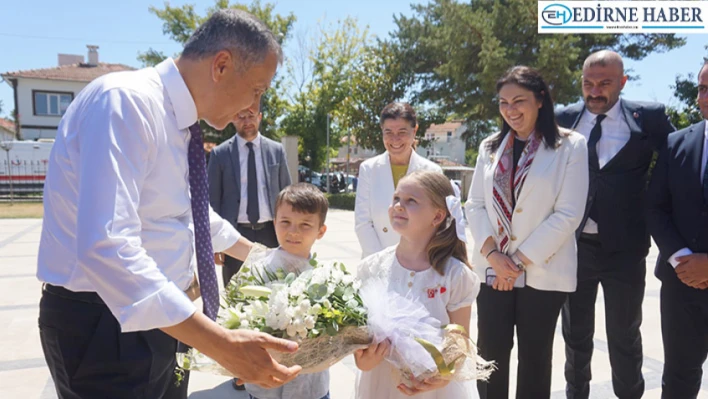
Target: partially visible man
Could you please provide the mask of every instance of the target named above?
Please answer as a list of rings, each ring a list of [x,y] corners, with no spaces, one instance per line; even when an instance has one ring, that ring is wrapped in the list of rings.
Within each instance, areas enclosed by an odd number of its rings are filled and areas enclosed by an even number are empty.
[[[644,213],[648,170],[655,152],[664,146],[669,133],[675,130],[669,121],[663,105],[657,103],[633,102],[619,97],[627,80],[621,56],[611,51],[600,51],[590,55],[583,64],[582,89],[584,102],[556,111],[558,125],[576,130],[587,138],[590,181],[588,197],[584,218],[577,232],[578,246],[578,283],[576,292],[570,295],[562,311],[563,334],[566,344],[566,393],[568,398],[588,398],[595,323],[595,304],[599,284],[603,287],[606,318],[606,326],[614,392],[621,399],[640,398],[644,391],[644,381],[641,370],[643,358],[640,328],[642,320],[642,305],[645,288],[646,259],[650,244]]]
[[[698,104],[704,120],[669,136],[666,148],[660,153],[649,188],[649,228],[660,250],[655,272],[662,282],[661,293],[661,317],[664,352],[664,369],[662,379],[662,399],[696,398],[701,387],[702,377],[702,368],[708,353],[708,121],[708,61],[705,61],[698,75]]]
[[[173,381],[178,340],[199,350],[245,381],[272,388],[294,379],[300,367],[287,368],[274,361],[265,349],[294,352],[298,345],[253,331],[224,329],[213,321],[219,306],[218,286],[214,264],[214,249],[243,260],[252,244],[210,209],[200,119],[221,130],[244,109],[255,109],[282,60],[282,51],[274,35],[260,21],[246,12],[229,9],[217,11],[192,34],[178,60],[167,59],[152,69],[106,75],[93,81],[75,98],[62,119],[50,157],[44,195],[45,214],[39,251],[37,277],[44,282],[39,315],[41,345],[59,398],[186,398],[187,382],[177,390]],[[195,293],[195,274],[198,278],[205,312],[198,312],[186,292]]]
[[[238,134],[213,149],[208,165],[210,203],[216,213],[232,224],[243,236],[252,241],[271,247],[278,247],[273,222],[274,208],[277,197],[281,190],[291,184],[284,148],[281,144],[262,135],[259,130],[263,114],[259,111],[246,110],[240,113],[234,122]],[[225,287],[233,275],[237,273],[243,262],[230,256],[226,256],[222,273]]]
[[[246,110],[238,114],[234,122],[237,134],[212,150],[208,165],[210,203],[214,211],[235,227],[243,237],[269,247],[278,247],[273,221],[274,209],[277,197],[281,190],[291,183],[284,150],[282,145],[261,135],[259,128],[263,115],[256,106],[255,110]],[[222,273],[224,286],[227,286],[233,275],[237,273],[243,262],[228,255],[216,254],[223,263]],[[234,379],[233,387],[238,390],[246,389]]]

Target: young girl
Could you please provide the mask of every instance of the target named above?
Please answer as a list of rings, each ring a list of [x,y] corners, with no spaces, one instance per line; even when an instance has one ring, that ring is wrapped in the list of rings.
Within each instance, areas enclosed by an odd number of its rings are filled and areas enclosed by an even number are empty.
[[[405,296],[413,297],[421,301],[434,318],[439,319],[442,325],[457,324],[469,329],[471,314],[471,306],[479,291],[479,282],[467,259],[461,208],[450,181],[442,173],[430,171],[417,171],[401,179],[395,191],[392,205],[389,209],[389,217],[393,228],[401,237],[399,244],[372,255],[363,260],[358,269],[358,276],[364,284],[371,277],[388,280],[389,288]],[[468,398],[472,395],[463,384],[439,379],[417,381],[414,387],[408,387],[403,384],[396,386],[392,366],[383,359],[389,349],[386,342],[355,352],[356,366],[362,370],[357,379],[356,398],[394,399],[414,395],[419,399]]]

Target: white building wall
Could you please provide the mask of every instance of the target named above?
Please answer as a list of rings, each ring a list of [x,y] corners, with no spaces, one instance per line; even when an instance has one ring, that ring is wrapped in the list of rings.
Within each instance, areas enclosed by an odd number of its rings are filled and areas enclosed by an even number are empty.
[[[23,140],[33,140],[39,138],[54,138],[56,135],[56,128],[61,120],[61,116],[54,116],[34,115],[33,102],[33,90],[56,92],[62,92],[73,93],[74,98],[89,83],[85,82],[63,81],[36,79],[18,78],[18,109],[20,124],[20,132]]]
[[[466,127],[463,125],[452,132],[449,143],[447,139],[447,132],[436,133],[427,147],[419,146],[416,151],[420,155],[425,158],[438,157],[444,157],[456,163],[465,164],[465,159],[466,143],[462,138],[462,134],[466,131]]]

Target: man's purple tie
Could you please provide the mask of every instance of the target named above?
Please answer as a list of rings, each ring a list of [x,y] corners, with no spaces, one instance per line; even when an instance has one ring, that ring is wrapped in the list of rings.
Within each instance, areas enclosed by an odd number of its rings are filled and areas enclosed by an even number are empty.
[[[214,255],[211,238],[209,215],[208,188],[205,157],[203,146],[202,132],[198,122],[189,128],[191,135],[188,151],[189,179],[193,220],[195,233],[195,242],[198,276],[203,304],[203,313],[214,321],[219,310],[219,293],[214,261]]]

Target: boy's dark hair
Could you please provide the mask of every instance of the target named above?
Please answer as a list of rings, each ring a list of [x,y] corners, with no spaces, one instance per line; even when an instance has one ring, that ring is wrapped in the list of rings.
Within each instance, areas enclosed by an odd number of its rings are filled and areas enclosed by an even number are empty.
[[[286,187],[279,194],[276,201],[275,212],[275,216],[277,217],[278,210],[283,203],[289,204],[297,212],[308,214],[319,214],[320,218],[320,226],[324,225],[328,209],[328,201],[325,195],[315,186],[309,183],[298,183]]]

